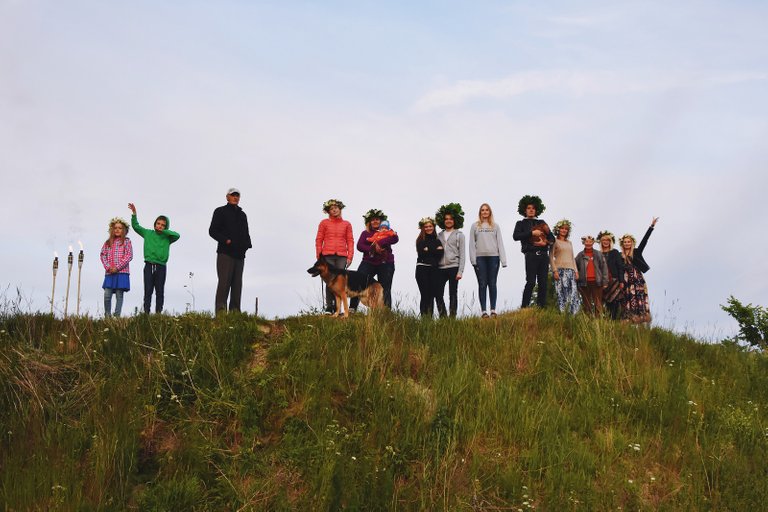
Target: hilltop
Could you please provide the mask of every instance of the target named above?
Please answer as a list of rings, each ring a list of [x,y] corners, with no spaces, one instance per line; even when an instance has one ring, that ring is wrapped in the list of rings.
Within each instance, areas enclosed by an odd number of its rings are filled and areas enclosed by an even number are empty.
[[[272,322],[242,314],[216,318],[200,315],[136,317],[122,320],[56,319],[46,315],[5,315],[0,321],[0,501],[10,510],[468,510],[759,510],[768,500],[768,366],[766,355],[729,345],[707,344],[657,328],[638,328],[618,323],[531,309],[502,315],[495,321],[472,319],[428,321],[389,313],[338,320],[317,316],[300,316]]]

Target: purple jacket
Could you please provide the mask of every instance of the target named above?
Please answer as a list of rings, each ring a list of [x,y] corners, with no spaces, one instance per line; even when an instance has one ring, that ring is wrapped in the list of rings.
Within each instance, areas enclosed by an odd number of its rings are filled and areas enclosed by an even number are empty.
[[[391,246],[400,240],[397,234],[383,239],[378,242],[379,247],[384,251],[381,253],[374,252],[372,243],[366,240],[375,234],[375,231],[366,231],[361,232],[357,245],[357,249],[363,253],[363,261],[373,265],[379,265],[385,263],[394,263],[394,257]]]

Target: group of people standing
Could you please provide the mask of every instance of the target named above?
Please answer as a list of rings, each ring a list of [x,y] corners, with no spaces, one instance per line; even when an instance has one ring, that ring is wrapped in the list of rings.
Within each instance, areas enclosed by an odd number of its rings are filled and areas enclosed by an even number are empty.
[[[559,310],[574,314],[581,309],[597,317],[606,309],[611,318],[639,323],[650,322],[650,311],[644,273],[650,269],[642,254],[658,219],[654,219],[638,246],[633,235],[626,234],[619,239],[620,251],[613,248],[616,238],[610,231],[602,230],[596,237],[582,236],[584,249],[575,256],[570,239],[573,224],[567,219],[560,220],[552,230],[540,216],[546,208],[538,196],[526,195],[518,202],[518,213],[524,217],[514,225],[513,239],[520,242],[525,259],[526,280],[521,307],[530,307],[535,289],[537,305],[544,308],[547,303],[547,278],[551,267]],[[459,202],[440,206],[435,215],[421,218],[415,245],[417,255],[415,277],[420,293],[419,310],[421,315],[433,317],[435,308],[441,317],[458,315],[458,283],[463,278],[467,251],[476,276],[482,318],[496,317],[498,272],[507,262],[501,227],[495,220],[490,204],[483,203],[470,227],[468,240],[463,234],[464,212]],[[392,285],[395,268],[393,246],[399,242],[399,237],[389,224],[387,215],[379,209],[370,209],[363,216],[365,228],[355,243],[351,224],[342,217],[344,202],[330,198],[322,207],[327,217],[319,223],[315,240],[316,258],[323,258],[336,269],[349,269],[356,249],[364,255],[357,271],[382,285],[385,306],[392,308]],[[226,204],[214,210],[208,234],[217,242],[217,287],[215,301],[216,312],[240,311],[245,253],[252,247],[246,214],[239,205],[241,191],[231,187],[226,194]],[[163,311],[165,278],[170,246],[181,237],[170,229],[170,221],[166,215],[157,216],[152,230],[139,225],[135,205],[130,202],[131,226],[144,240],[144,312],[150,313],[152,293],[156,294],[155,313]],[[120,315],[124,292],[130,290],[129,265],[133,255],[128,223],[116,216],[109,223],[109,237],[102,247],[100,258],[105,270],[103,285],[105,316]],[[335,312],[335,295],[326,289],[325,311]],[[360,299],[352,298],[349,311],[356,311]],[[110,306],[113,294],[117,298],[114,312]],[[449,291],[447,308],[444,297],[446,283]]]
[[[621,252],[612,248],[616,238],[609,231],[601,231],[595,240],[590,234],[581,238],[585,248],[575,256],[570,240],[572,225],[567,219],[560,220],[552,231],[540,216],[546,208],[538,196],[526,195],[518,202],[518,211],[524,218],[515,224],[513,239],[520,242],[525,259],[526,280],[521,307],[530,307],[535,290],[537,306],[546,307],[548,274],[552,270],[559,310],[576,314],[582,307],[586,313],[595,316],[602,315],[605,307],[611,318],[640,323],[651,321],[646,284],[643,275],[649,268],[642,253],[658,219],[654,218],[639,247],[631,234],[620,238]],[[480,206],[477,220],[471,224],[468,241],[463,234],[464,213],[459,202],[440,206],[434,216],[421,218],[415,245],[417,255],[415,277],[420,292],[419,309],[421,316],[433,317],[436,308],[440,316],[456,316],[458,309],[458,284],[463,276],[468,245],[469,259],[477,278],[481,318],[497,317],[497,279],[500,268],[508,265],[500,226],[494,219],[491,206],[485,202]],[[343,202],[332,198],[322,205],[328,217],[320,222],[315,240],[316,258],[322,257],[337,269],[349,269],[355,248],[364,254],[358,270],[370,279],[376,278],[384,289],[385,305],[392,307],[391,287],[395,268],[392,246],[400,241],[398,234],[390,228],[386,214],[378,209],[368,210],[363,216],[365,227],[355,247],[351,224],[342,218]],[[335,309],[334,294],[326,290],[326,311],[331,314]],[[350,310],[355,311],[359,302],[353,298]],[[448,308],[443,297],[448,283]],[[596,240],[600,243],[599,249],[593,248]]]

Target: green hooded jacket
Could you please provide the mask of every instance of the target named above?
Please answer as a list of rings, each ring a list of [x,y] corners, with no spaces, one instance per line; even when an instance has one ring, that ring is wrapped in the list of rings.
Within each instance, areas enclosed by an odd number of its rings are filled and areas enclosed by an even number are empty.
[[[148,229],[141,226],[138,222],[137,216],[134,214],[131,218],[131,225],[135,232],[144,239],[144,258],[145,262],[157,264],[166,265],[169,257],[169,246],[180,238],[179,234],[170,230],[170,221],[166,215],[159,216],[166,220],[166,228],[163,232],[158,232],[154,229]]]

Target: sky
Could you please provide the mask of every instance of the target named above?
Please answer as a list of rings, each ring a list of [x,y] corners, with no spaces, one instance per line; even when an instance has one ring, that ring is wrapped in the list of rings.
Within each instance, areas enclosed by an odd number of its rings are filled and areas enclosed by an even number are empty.
[[[518,199],[526,194],[540,194],[547,208],[542,217],[552,225],[563,217],[573,221],[575,249],[581,235],[605,229],[641,237],[655,215],[661,218],[645,252],[654,323],[715,342],[734,333],[737,325],[718,307],[732,294],[746,303],[768,305],[768,280],[762,276],[768,244],[762,235],[768,174],[768,3],[755,1],[392,1],[98,1],[0,0],[0,240],[0,305],[17,303],[24,311],[50,311],[54,250],[61,260],[53,306],[63,315],[67,281],[66,248],[84,243],[81,314],[103,315],[100,252],[112,216],[129,217],[128,202],[136,203],[140,222],[148,228],[157,215],[165,214],[182,237],[170,250],[165,308],[172,312],[213,310],[216,245],[207,232],[213,209],[224,204],[228,187],[240,188],[254,246],[247,254],[242,307],[270,318],[294,315],[320,305],[320,283],[305,272],[314,261],[314,239],[325,199],[341,198],[356,238],[363,228],[362,214],[370,208],[384,209],[402,240],[395,247],[394,299],[400,309],[416,310],[415,245],[418,220],[447,202],[461,202],[471,223],[482,202],[489,202],[503,233],[509,264],[499,272],[499,310],[518,309],[524,282],[523,256],[512,238]],[[123,313],[131,313],[142,304],[142,239],[130,232],[136,254]],[[469,266],[459,288],[462,314],[478,314],[476,278]],[[71,276],[70,314],[76,301],[77,267]]]

